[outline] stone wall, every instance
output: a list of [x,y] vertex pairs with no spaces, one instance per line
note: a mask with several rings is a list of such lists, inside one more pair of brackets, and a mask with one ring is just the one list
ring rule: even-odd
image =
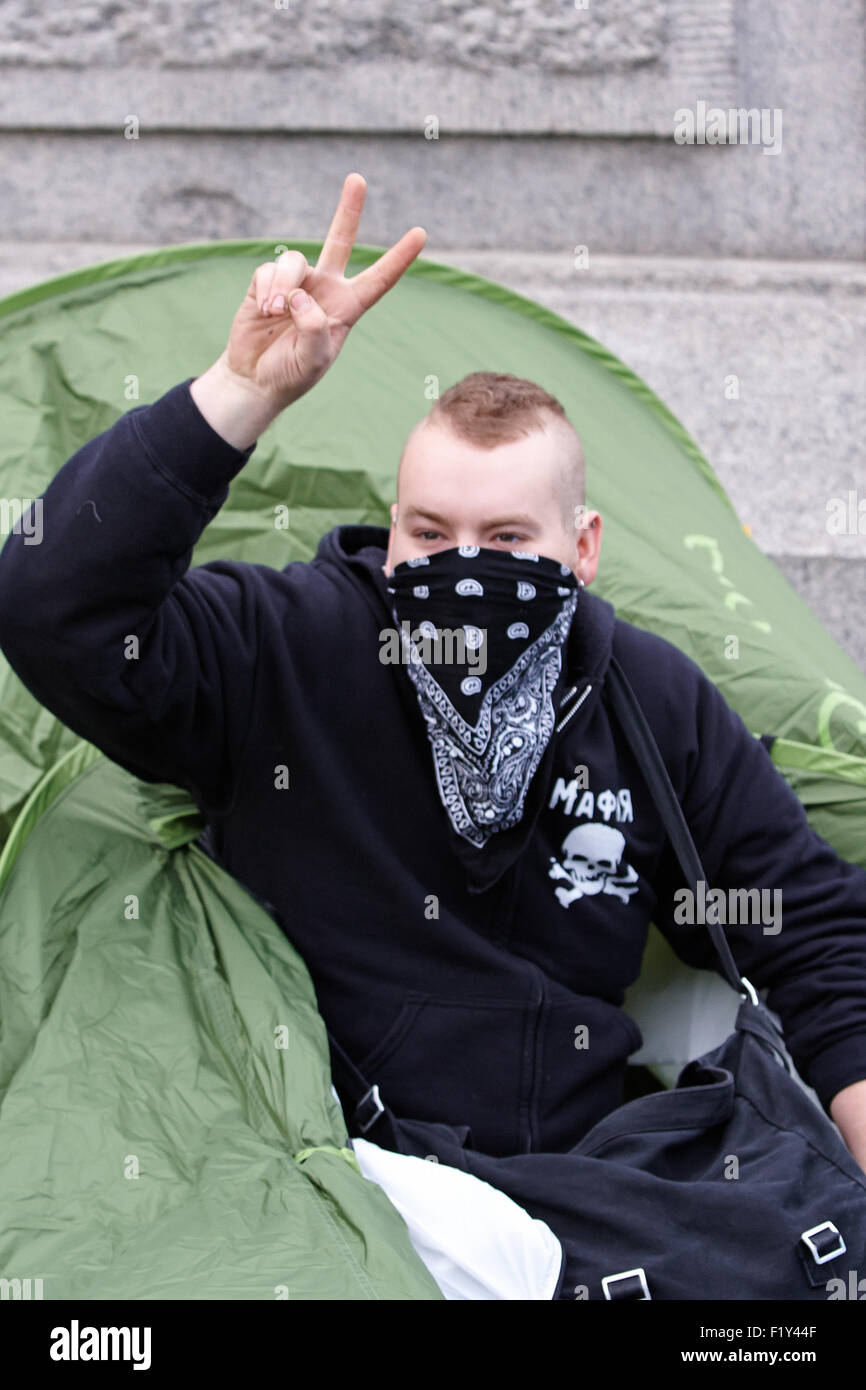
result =
[[[864,497],[866,238],[864,12],[858,0],[816,6],[803,0],[489,0],[429,0],[423,5],[387,0],[267,0],[137,4],[108,0],[46,8],[24,0],[5,0],[0,10],[0,293],[64,269],[170,242],[236,237],[319,237],[325,232],[344,175],[359,168],[369,182],[360,240],[386,245],[416,222],[430,232],[426,255],[476,269],[557,309],[624,357],[668,402],[701,444],[752,532],[859,663],[866,668],[866,535],[830,536],[824,524],[827,500],[857,488]],[[768,127],[716,144],[704,109],[765,111]],[[677,143],[678,111],[695,111],[696,144]],[[720,384],[732,372],[741,380],[739,399],[727,400]],[[588,248],[588,266],[575,268],[574,246]]]

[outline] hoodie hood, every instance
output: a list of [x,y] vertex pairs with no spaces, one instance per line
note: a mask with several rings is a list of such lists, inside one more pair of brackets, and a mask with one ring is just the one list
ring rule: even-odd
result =
[[[613,605],[582,588],[564,651],[563,670],[552,697],[558,723],[531,782],[520,822],[513,828],[495,835],[483,848],[476,848],[452,830],[449,835],[452,849],[466,869],[469,891],[476,893],[490,889],[519,856],[528,842],[547,795],[554,761],[571,724],[562,722],[580,701],[586,718],[599,695],[610,659],[616,618]],[[389,533],[388,527],[362,524],[337,525],[321,537],[314,562],[333,565],[357,584],[382,627],[394,625],[384,571]],[[427,741],[415,692],[406,672],[397,668],[410,717],[418,722],[419,732]]]

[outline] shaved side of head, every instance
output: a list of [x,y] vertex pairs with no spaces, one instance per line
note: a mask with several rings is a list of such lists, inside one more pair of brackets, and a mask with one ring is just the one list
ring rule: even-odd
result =
[[411,441],[422,432],[435,428],[447,429],[456,437],[480,448],[490,449],[542,430],[555,440],[557,448],[557,483],[564,529],[571,534],[577,527],[585,504],[585,455],[580,439],[559,401],[536,383],[504,373],[475,372],[450,387],[435,403],[429,413],[416,423],[407,437],[402,450],[397,475],[398,499],[403,460]]

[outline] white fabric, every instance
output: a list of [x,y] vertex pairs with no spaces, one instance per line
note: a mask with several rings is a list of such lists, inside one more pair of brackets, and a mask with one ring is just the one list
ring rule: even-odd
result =
[[[717,1047],[732,1033],[741,998],[715,971],[693,968],[680,959],[655,925],[651,924],[639,979],[625,991],[624,1009],[642,1031],[642,1047],[628,1059],[632,1065],[644,1065],[668,1088],[675,1086],[679,1073],[689,1061]],[[822,1108],[817,1094],[794,1069],[792,1077],[818,1108]],[[771,1016],[782,1026],[778,1014],[769,1009]],[[763,1000],[768,990],[762,989],[758,993]]]
[[448,1300],[552,1300],[563,1260],[562,1245],[547,1224],[531,1216],[508,1196],[477,1177],[444,1164],[386,1150],[365,1139],[353,1138],[351,1143],[364,1177],[380,1186],[405,1220],[414,1248]]

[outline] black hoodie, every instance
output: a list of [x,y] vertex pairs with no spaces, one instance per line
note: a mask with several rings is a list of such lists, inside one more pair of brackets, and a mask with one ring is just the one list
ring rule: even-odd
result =
[[696,664],[669,642],[617,618],[610,603],[581,591],[557,691],[558,725],[532,782],[522,822],[477,852],[457,837],[440,802],[424,722],[406,669],[379,661],[382,630],[393,627],[383,570],[387,529],[345,524],[323,535],[314,560],[277,568],[227,560],[189,569],[192,549],[250,455],[224,442],[201,416],[189,392],[190,377],[151,405],[137,406],[71,457],[43,493],[43,541],[31,546],[12,533],[0,554],[0,646],[38,701],[134,775],[187,787],[207,819],[214,852],[223,866],[271,909],[309,967],[325,1023],[399,1114],[471,1127],[471,1145],[492,1155],[567,1150],[621,1100],[625,1061],[641,1044],[639,1029],[620,1008],[625,988],[638,977],[651,919],[688,964],[715,969],[718,962],[705,926],[676,923],[674,895],[682,879],[646,787],[606,701],[605,673],[613,651],[638,694],[679,795],[712,887],[782,889],[782,930],[747,922],[725,928],[738,965],[780,1016],[793,1059],[826,1108],[839,1089],[866,1077],[866,877],[810,829],[804,811],[767,753]]

